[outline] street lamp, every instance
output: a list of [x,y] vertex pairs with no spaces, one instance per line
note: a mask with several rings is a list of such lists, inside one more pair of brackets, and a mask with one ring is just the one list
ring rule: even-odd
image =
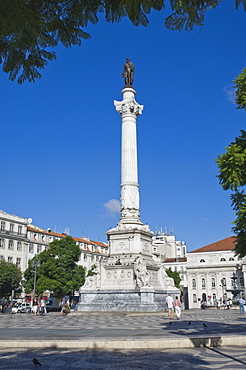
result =
[[34,269],[34,287],[33,298],[35,297],[36,291],[36,282],[37,268],[41,267],[40,266],[40,262],[39,258],[35,255],[35,256],[32,261],[32,266]]

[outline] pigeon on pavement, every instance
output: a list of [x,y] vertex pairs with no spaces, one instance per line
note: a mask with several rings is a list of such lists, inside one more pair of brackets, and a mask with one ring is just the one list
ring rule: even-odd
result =
[[33,362],[35,366],[37,365],[41,366],[41,363],[35,358],[33,358]]

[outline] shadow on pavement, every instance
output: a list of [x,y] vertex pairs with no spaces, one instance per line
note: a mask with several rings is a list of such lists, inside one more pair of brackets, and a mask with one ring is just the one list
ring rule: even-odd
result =
[[[209,363],[205,360],[194,354],[180,353],[176,354],[166,350],[159,351],[143,350],[120,351],[84,350],[72,350],[50,349],[37,350],[35,349],[25,350],[13,349],[11,350],[0,350],[0,368],[5,370],[14,369],[28,370],[31,369],[43,368],[48,370],[55,369],[98,369],[114,370],[115,369],[133,370],[146,369],[157,370],[162,369],[173,369],[173,368],[185,370],[202,369],[208,369]],[[34,365],[33,358],[38,359],[42,366]]]

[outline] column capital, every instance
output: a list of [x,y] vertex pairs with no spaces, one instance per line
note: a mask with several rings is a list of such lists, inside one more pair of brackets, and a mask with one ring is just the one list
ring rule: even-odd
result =
[[135,99],[135,96],[136,92],[133,88],[127,87],[122,90],[123,97],[123,101],[118,101],[114,100],[114,104],[116,108],[116,111],[120,113],[121,115],[128,114],[132,114],[136,116],[141,115],[144,108],[144,106],[137,103]]

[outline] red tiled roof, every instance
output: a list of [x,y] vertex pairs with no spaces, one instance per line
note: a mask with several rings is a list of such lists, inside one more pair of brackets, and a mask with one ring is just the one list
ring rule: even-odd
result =
[[198,249],[194,250],[188,253],[212,252],[219,251],[227,251],[234,250],[235,248],[236,236],[231,236],[226,238],[208,245]]
[[175,258],[166,258],[168,259],[164,260],[164,263],[168,263],[183,262],[187,262],[187,258],[185,257],[179,257]]
[[[90,248],[89,250],[88,245],[92,245],[101,246],[107,248],[108,248],[108,245],[106,243],[93,241],[91,239],[90,241],[86,240],[87,239],[73,237],[71,236],[73,240],[81,242],[86,244],[86,250],[90,251]],[[56,233],[52,231],[48,231],[43,229],[38,229],[27,226],[28,230],[38,233],[43,233],[41,234],[56,236],[61,238],[65,238],[67,236],[64,234]]]

